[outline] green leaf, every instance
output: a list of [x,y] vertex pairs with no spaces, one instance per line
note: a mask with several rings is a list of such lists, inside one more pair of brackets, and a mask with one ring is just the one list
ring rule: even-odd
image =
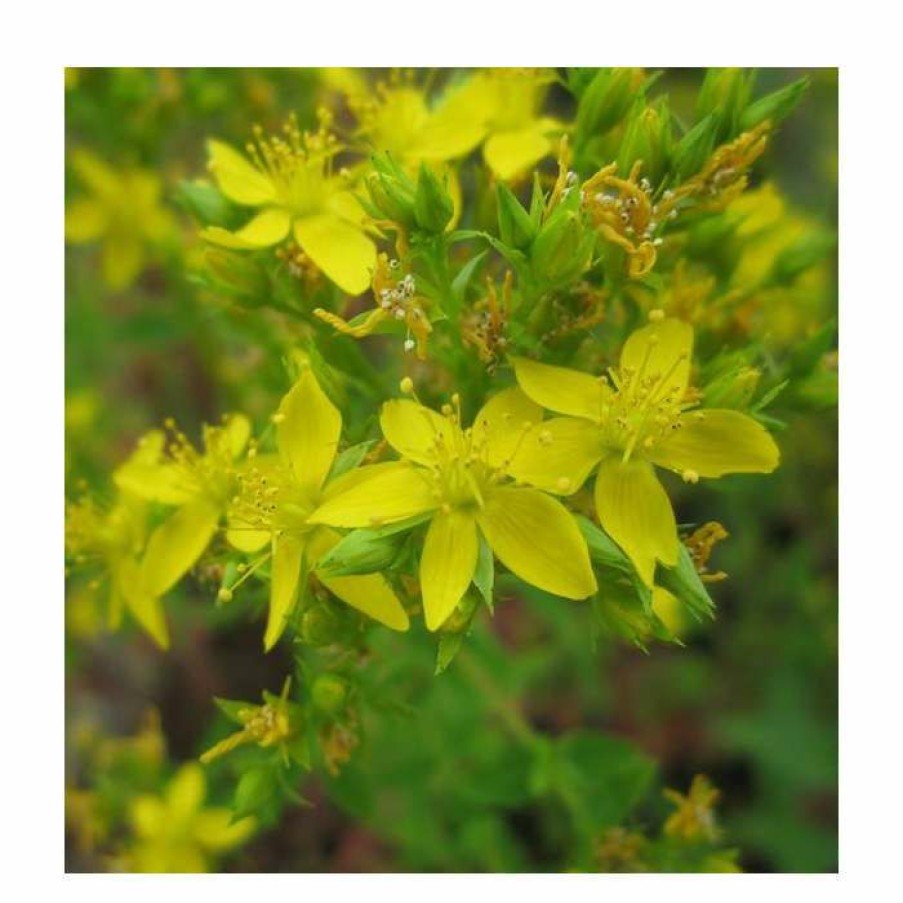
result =
[[714,618],[714,604],[699,575],[686,547],[681,543],[679,552],[677,566],[670,568],[659,565],[656,573],[658,585],[672,593],[676,598],[685,604],[692,615],[698,620]]
[[387,569],[395,562],[405,540],[400,534],[418,525],[431,517],[431,512],[377,528],[360,528],[352,531],[345,536],[317,562],[316,570],[334,576],[346,576],[373,573]]
[[552,789],[565,803],[579,825],[589,833],[620,824],[628,818],[650,789],[655,773],[655,765],[652,760],[628,742],[608,735],[586,731],[575,731],[556,740],[552,768]]
[[237,819],[254,814],[264,807],[274,798],[277,788],[277,778],[274,770],[269,764],[250,769],[243,774],[236,788],[233,801],[233,819]]
[[774,125],[786,118],[793,110],[802,98],[809,85],[809,79],[805,77],[754,102],[748,106],[742,115],[740,122],[741,130],[749,130],[769,118]]
[[339,453],[335,460],[329,476],[330,480],[335,478],[357,467],[375,443],[372,439],[352,446]]
[[465,634],[462,632],[454,633],[440,634],[437,651],[435,669],[434,674],[438,676],[446,670],[461,649],[464,640]]
[[192,181],[182,180],[177,186],[174,198],[175,202],[185,210],[201,224],[205,226],[218,226],[229,229],[236,223],[237,209],[211,183],[201,180]]
[[459,308],[464,304],[468,287],[479,266],[480,266],[488,253],[487,249],[469,259],[467,263],[461,268],[452,281],[451,286],[451,292],[456,307]]
[[214,697],[214,702],[217,706],[229,719],[238,724],[243,724],[242,720],[239,716],[239,712],[244,711],[254,705],[245,701],[223,699],[225,698]]
[[473,583],[478,589],[491,613],[494,613],[493,602],[494,572],[494,559],[490,546],[481,534],[480,539],[477,563],[473,579]]

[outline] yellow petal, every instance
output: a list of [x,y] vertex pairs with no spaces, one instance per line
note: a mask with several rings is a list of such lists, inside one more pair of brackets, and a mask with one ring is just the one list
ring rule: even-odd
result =
[[232,520],[226,533],[226,540],[233,548],[246,553],[252,553],[260,550],[270,541],[271,535],[270,531],[257,530]]
[[440,105],[423,126],[408,152],[407,159],[412,162],[442,162],[465,156],[481,142],[487,131],[487,111],[467,102],[468,98],[459,91],[453,93],[448,100]]
[[167,785],[164,796],[168,818],[173,822],[185,822],[200,809],[206,794],[206,780],[202,767],[193,761],[181,767]]
[[478,557],[478,542],[476,524],[471,516],[453,510],[448,513],[439,512],[432,520],[426,536],[420,563],[420,580],[426,626],[431,631],[438,630],[454,610],[472,580]]
[[511,460],[529,429],[541,421],[543,414],[541,406],[531,400],[518,386],[501,391],[490,398],[478,412],[473,423],[473,433],[476,441],[481,447],[485,447],[487,460],[494,466],[505,466]]
[[213,244],[231,249],[251,250],[269,247],[282,241],[288,234],[291,223],[291,218],[286,210],[276,207],[271,207],[260,212],[243,227],[233,233],[220,227],[209,227],[201,232],[201,238]]
[[516,357],[512,359],[519,385],[532,400],[548,409],[559,413],[600,422],[602,418],[602,408],[612,393],[604,381],[583,372],[544,364],[529,359]]
[[76,148],[69,156],[69,162],[83,185],[102,197],[109,198],[116,197],[120,192],[121,184],[117,173],[105,162],[91,152],[83,148]]
[[574,519],[561,503],[537,490],[525,488],[500,488],[490,493],[485,506],[478,516],[479,526],[497,557],[517,576],[540,589],[571,599],[583,599],[595,592],[597,585],[591,566],[586,543]]
[[648,325],[634,332],[625,343],[620,360],[620,371],[630,370],[631,374],[631,385],[635,386],[638,381],[655,380],[654,386],[648,401],[653,402],[669,394],[677,400],[683,396],[689,381],[693,342],[693,331],[690,325],[680,320],[669,318]]
[[297,484],[304,494],[312,500],[320,488],[330,468],[336,454],[342,426],[341,414],[331,402],[318,383],[311,369],[307,368],[281,402],[277,418],[277,440],[280,453],[290,465]]
[[195,840],[201,847],[210,852],[224,852],[242,843],[255,830],[256,822],[251,816],[232,822],[232,811],[224,808],[211,808],[198,813],[194,821],[192,834]]
[[690,471],[701,477],[716,478],[729,473],[770,473],[779,465],[780,452],[770,433],[755,419],[738,411],[711,409],[685,414],[681,419],[681,427],[649,451],[649,458],[660,466],[682,473]]
[[137,587],[131,588],[123,588],[123,595],[132,615],[157,644],[160,648],[166,650],[169,646],[169,632],[162,604],[160,599],[138,591]]
[[115,485],[121,490],[142,499],[174,505],[182,505],[198,495],[198,486],[194,481],[187,477],[184,468],[172,463],[148,463],[138,460],[127,461],[115,471],[113,477]]
[[367,215],[356,196],[351,191],[335,191],[327,197],[326,206],[328,211],[353,224],[361,225],[366,220]]
[[296,534],[286,532],[273,538],[273,550],[271,572],[271,588],[268,618],[264,640],[265,651],[269,651],[281,636],[297,600],[301,575],[302,560],[305,548],[304,538]]
[[383,434],[392,447],[402,456],[418,463],[430,465],[437,461],[437,442],[448,443],[457,427],[447,418],[417,402],[406,399],[389,400],[381,407],[380,424]]
[[151,534],[141,564],[139,584],[142,591],[154,596],[162,596],[197,562],[211,540],[219,519],[219,510],[204,498],[200,497],[179,509]]
[[331,213],[323,213],[295,220],[294,235],[301,248],[322,271],[345,292],[352,295],[362,294],[370,285],[371,277],[376,265],[376,248],[372,241],[359,228]]
[[407,613],[383,576],[376,574],[340,577],[325,577],[318,575],[318,579],[332,592],[350,606],[394,630],[405,631],[409,629],[409,619]]
[[569,496],[579,490],[604,453],[601,430],[598,426],[583,419],[566,417],[547,419],[529,431],[513,456],[507,471],[513,478],[549,492]]
[[240,413],[235,413],[227,416],[222,428],[227,438],[230,452],[233,458],[238,458],[244,450],[250,438],[251,432],[251,423],[248,417]]
[[103,234],[107,227],[108,217],[105,208],[99,203],[92,199],[85,198],[74,201],[67,206],[65,214],[65,237],[67,242],[74,243],[82,243],[94,241]]
[[546,132],[546,128],[537,122],[525,128],[511,131],[496,132],[490,136],[484,145],[484,157],[489,167],[503,180],[511,179],[527,170],[552,151],[553,142]]
[[275,200],[276,195],[275,186],[271,180],[258,170],[243,156],[227,144],[214,140],[208,141],[209,168],[223,194],[228,198],[239,204],[251,206],[259,206]]
[[320,523],[343,527],[361,527],[393,522],[425,513],[438,507],[438,499],[427,471],[420,467],[406,462],[387,462],[358,468],[344,475],[330,484],[324,496],[325,501],[308,519],[308,523]]
[[129,817],[134,833],[140,837],[151,838],[162,834],[165,828],[167,814],[161,800],[148,794],[141,794],[134,799],[129,810]]
[[670,567],[677,563],[678,541],[676,524],[670,500],[654,473],[652,466],[647,461],[633,460],[623,464],[619,458],[609,458],[600,465],[595,488],[596,510],[602,527],[632,560],[640,576],[648,586],[652,586],[656,558]]
[[101,255],[101,270],[103,278],[108,287],[115,291],[123,290],[132,284],[143,268],[146,260],[144,247],[138,238],[127,234],[108,234],[102,246]]

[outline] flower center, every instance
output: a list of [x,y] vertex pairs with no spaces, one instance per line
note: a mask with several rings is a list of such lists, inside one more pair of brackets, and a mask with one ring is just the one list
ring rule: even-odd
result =
[[245,147],[254,165],[275,185],[278,202],[297,217],[307,215],[322,209],[330,191],[332,157],[339,151],[335,137],[322,127],[316,132],[302,132],[293,114],[283,127],[283,135],[266,137],[259,126],[254,127],[254,140]]

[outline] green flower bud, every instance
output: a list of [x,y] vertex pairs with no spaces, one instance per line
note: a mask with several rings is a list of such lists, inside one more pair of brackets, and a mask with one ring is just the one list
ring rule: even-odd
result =
[[746,409],[752,400],[761,378],[761,372],[756,368],[744,366],[730,371],[717,377],[704,388],[703,396],[707,407],[742,410]]
[[321,674],[315,680],[311,688],[311,700],[314,706],[321,711],[336,716],[344,707],[348,699],[349,689],[348,682],[343,678],[334,674]]
[[627,113],[643,81],[643,70],[632,68],[603,68],[598,71],[583,92],[580,98],[577,111],[576,130],[587,135],[599,135],[608,131],[621,121]]
[[497,199],[499,234],[503,242],[510,247],[522,250],[526,249],[536,237],[537,231],[537,226],[535,221],[523,207],[513,193],[503,182],[498,182],[497,187]]
[[409,229],[415,224],[415,214],[414,207],[415,197],[413,191],[408,190],[407,186],[394,179],[378,174],[372,174],[365,182],[366,187],[372,201],[379,215]]
[[319,560],[317,570],[332,576],[348,576],[373,573],[383,571],[393,563],[404,540],[404,536],[399,533],[383,535],[377,530],[363,528],[352,531]]
[[578,211],[559,208],[543,226],[532,245],[531,255],[535,277],[538,283],[548,288],[565,284],[578,278],[589,267],[595,236],[585,228]]
[[416,223],[424,231],[441,235],[454,215],[454,204],[447,190],[447,176],[441,183],[434,171],[421,162],[417,183],[414,206]]
[[711,154],[715,144],[715,139],[719,124],[718,118],[715,113],[710,113],[690,129],[681,139],[678,143],[674,153],[674,166],[681,181],[700,171]]
[[666,102],[660,106],[646,107],[643,103],[638,104],[631,119],[622,143],[618,159],[619,170],[624,175],[628,174],[635,161],[639,160],[643,162],[641,173],[654,185],[658,184],[668,169],[672,147],[671,124]]
[[749,101],[754,75],[752,71],[739,68],[711,68],[707,71],[697,99],[697,118],[700,119],[714,112],[725,127],[721,137],[736,131],[740,120],[740,116]]

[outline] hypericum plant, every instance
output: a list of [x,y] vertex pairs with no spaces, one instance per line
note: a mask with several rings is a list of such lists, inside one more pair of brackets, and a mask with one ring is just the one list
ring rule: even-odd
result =
[[[593,636],[623,638],[643,649],[654,641],[678,642],[688,618],[711,617],[709,553],[728,534],[718,522],[717,496],[704,496],[708,525],[681,525],[682,485],[655,471],[671,471],[687,483],[778,468],[782,410],[834,403],[834,328],[827,315],[822,269],[832,237],[787,216],[788,202],[756,173],[775,132],[803,93],[803,82],[754,100],[751,72],[709,69],[698,97],[695,122],[678,121],[652,74],[636,69],[453,72],[427,83],[409,72],[375,84],[358,73],[327,73],[331,103],[309,129],[292,114],[275,134],[249,123],[246,151],[216,136],[208,142],[210,181],[182,182],[179,199],[199,222],[203,256],[195,277],[212,295],[233,301],[249,324],[279,323],[262,350],[285,360],[285,393],[267,422],[242,412],[204,428],[200,450],[182,433],[151,431],[116,473],[113,508],[83,498],[67,508],[67,549],[73,585],[106,593],[111,628],[127,610],[161,647],[169,637],[161,602],[191,572],[204,573],[211,606],[245,606],[259,621],[263,649],[291,648],[295,680],[259,703],[219,702],[235,729],[200,758],[239,775],[232,810],[266,824],[296,792],[303,771],[320,765],[328,776],[353,767],[356,746],[387,747],[380,721],[388,692],[376,662],[397,662],[396,702],[427,644],[437,673],[458,669],[520,747],[501,770],[529,775],[512,792],[517,801],[554,798],[570,816],[576,867],[678,868],[680,844],[700,841],[686,867],[733,869],[699,812],[710,810],[713,794],[698,781],[656,842],[614,827],[628,818],[650,774],[644,760],[600,735],[545,738],[512,709],[482,661],[495,655],[475,628],[513,597],[560,596],[570,618],[585,609]],[[135,868],[161,866],[169,843],[167,807],[184,807],[184,833],[198,841],[191,865],[203,865],[203,778],[187,765],[159,796],[134,802],[135,844],[128,855]],[[113,212],[99,225],[115,176],[92,163],[99,201],[74,201],[68,219],[72,240],[129,241],[135,260],[108,276],[122,284],[160,222],[149,181],[133,224]],[[632,790],[614,812],[590,790],[593,769],[623,771]],[[221,849],[244,836],[236,827],[217,839]],[[417,849],[415,837],[396,833],[395,842]]]

